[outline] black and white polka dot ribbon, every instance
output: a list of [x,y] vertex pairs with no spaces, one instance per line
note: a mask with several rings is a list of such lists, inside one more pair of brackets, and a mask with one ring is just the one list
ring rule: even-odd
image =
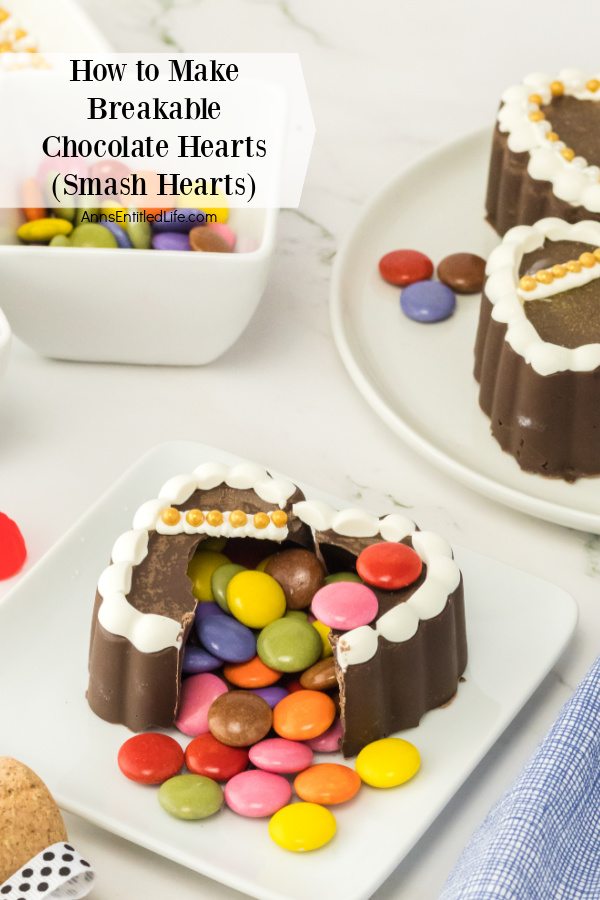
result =
[[0,900],[33,900],[40,897],[46,900],[78,900],[88,895],[92,889],[95,876],[89,862],[85,859],[68,843],[56,843],[40,853],[21,868],[0,886]]

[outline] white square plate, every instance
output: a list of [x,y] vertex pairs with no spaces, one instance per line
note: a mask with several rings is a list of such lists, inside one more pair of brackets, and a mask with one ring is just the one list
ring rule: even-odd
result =
[[[204,822],[190,823],[170,818],[158,805],[156,790],[127,782],[115,765],[118,748],[130,734],[124,727],[109,725],[92,714],[85,700],[89,628],[96,583],[116,536],[129,527],[134,509],[155,495],[166,478],[211,459],[234,463],[237,457],[195,443],[175,442],[158,446],[127,471],[0,604],[0,753],[18,757],[41,774],[62,806],[119,835],[248,894],[270,900],[310,900],[323,895],[350,900],[369,897],[418,840],[544,678],[573,634],[577,615],[574,600],[558,587],[462,548],[455,553],[464,574],[470,657],[466,678],[451,705],[427,714],[419,727],[404,734],[422,751],[423,769],[411,783],[385,792],[364,787],[351,803],[335,810],[339,831],[332,844],[313,854],[291,855],[270,842],[265,821],[244,819],[227,810]],[[332,500],[309,488],[310,496]]]

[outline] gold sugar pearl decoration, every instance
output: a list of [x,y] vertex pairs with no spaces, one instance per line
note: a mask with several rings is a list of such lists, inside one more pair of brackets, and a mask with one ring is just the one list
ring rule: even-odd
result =
[[165,525],[169,526],[173,526],[177,525],[180,521],[181,515],[179,511],[173,507],[168,507],[163,509],[160,515],[162,520]]
[[552,131],[550,131],[546,133],[546,139],[552,142],[555,142],[559,140],[559,136],[556,132]]
[[564,95],[564,82],[556,80],[550,83],[550,89],[552,96],[557,97]]
[[565,146],[560,152],[564,159],[570,162],[575,158],[575,151],[571,148]]
[[555,279],[559,279],[565,277],[567,273],[567,270],[565,266],[560,264],[554,264],[550,270]]
[[534,94],[529,95],[528,100],[531,103],[538,106],[541,106],[543,102],[541,95],[536,93],[532,93]]
[[569,260],[565,265],[568,271],[571,272],[577,273],[581,272],[582,264],[577,260]]
[[589,79],[586,84],[586,89],[592,93],[597,92],[600,87],[600,81],[596,79]]
[[529,119],[534,122],[539,122],[544,120],[545,116],[544,112],[538,109],[533,111],[529,113]]
[[253,521],[255,528],[259,529],[263,529],[267,527],[270,523],[270,519],[268,514],[264,512],[258,512],[253,516]]
[[520,278],[519,285],[520,289],[525,291],[529,291],[533,290],[537,287],[537,283],[535,278],[531,276],[524,276]]
[[204,515],[202,511],[198,509],[190,509],[186,514],[186,520],[190,526],[194,527],[198,527],[202,525],[204,521]]
[[10,18],[10,13],[5,9],[0,7],[0,23],[2,23],[8,19]]
[[209,526],[213,527],[217,527],[222,525],[224,521],[222,512],[218,510],[214,509],[206,513],[206,521]]
[[283,510],[275,510],[271,515],[271,519],[274,525],[278,528],[282,528],[286,526],[288,521],[288,517],[287,513]]
[[584,267],[589,268],[593,267],[597,261],[592,252],[583,252],[579,257],[579,261]]
[[247,523],[247,514],[243,511],[238,509],[231,512],[229,516],[229,522],[232,527],[236,528],[245,526]]
[[593,254],[596,260],[600,262],[600,248],[596,248],[593,252]]
[[545,270],[539,270],[535,275],[536,281],[541,284],[547,285],[553,283],[554,277],[551,271]]

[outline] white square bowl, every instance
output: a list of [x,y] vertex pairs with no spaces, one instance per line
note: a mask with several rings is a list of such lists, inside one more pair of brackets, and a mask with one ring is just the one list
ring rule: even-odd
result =
[[[275,237],[277,210],[232,209],[229,223],[240,240],[249,239],[257,249],[246,253],[220,253],[32,247],[19,245],[15,232],[23,217],[17,210],[0,210],[0,301],[15,334],[43,356],[80,361],[177,365],[207,364],[225,352],[239,337],[253,316],[266,286]],[[111,48],[73,0],[14,0],[7,5],[34,36],[42,52],[101,53]]]

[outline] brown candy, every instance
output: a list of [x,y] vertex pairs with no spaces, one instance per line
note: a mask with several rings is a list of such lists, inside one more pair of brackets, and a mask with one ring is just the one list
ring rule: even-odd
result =
[[485,270],[486,262],[482,257],[471,253],[455,253],[444,258],[438,265],[437,274],[439,279],[457,293],[464,294],[478,293],[482,291],[485,278]]
[[265,567],[265,572],[275,578],[284,590],[288,608],[295,610],[305,609],[309,607],[316,592],[324,585],[325,569],[315,554],[305,549],[289,549],[276,554],[269,560]]
[[235,747],[244,747],[249,746],[263,739],[271,729],[272,721],[272,710],[263,698],[255,694],[245,691],[232,691],[218,697],[211,705],[208,714],[208,720],[209,730],[215,738],[228,746]]
[[230,247],[226,240],[219,234],[206,226],[196,226],[190,230],[189,235],[190,246],[193,251],[214,252],[231,252]]
[[302,687],[308,690],[328,690],[337,686],[337,680],[335,672],[335,664],[332,656],[319,661],[303,673],[300,678],[300,683]]

